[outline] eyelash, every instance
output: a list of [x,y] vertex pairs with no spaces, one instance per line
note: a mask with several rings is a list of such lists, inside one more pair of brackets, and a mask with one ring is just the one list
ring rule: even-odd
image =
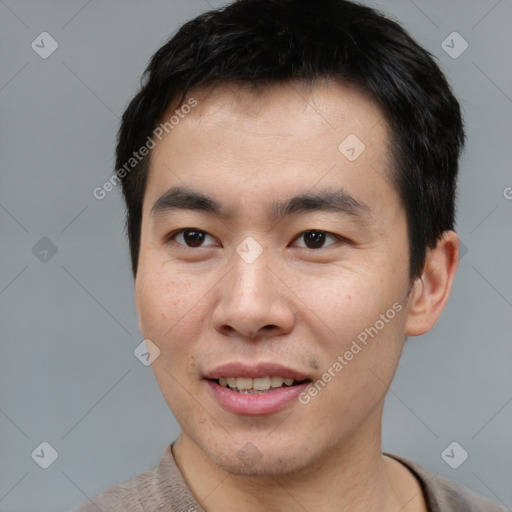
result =
[[[204,246],[192,247],[185,244],[179,243],[174,240],[175,237],[188,231],[192,231],[206,235],[212,237],[208,233],[202,230],[195,228],[183,228],[179,230],[173,232],[166,237],[166,243],[171,243],[173,242],[187,249],[191,249],[204,248]],[[347,242],[349,241],[340,236],[334,234],[324,230],[309,229],[311,230],[306,230],[298,234],[293,240],[297,240],[303,236],[308,233],[320,233],[333,238],[338,241]],[[307,249],[315,251],[329,247],[336,244],[334,243],[329,245],[318,248],[300,247]]]

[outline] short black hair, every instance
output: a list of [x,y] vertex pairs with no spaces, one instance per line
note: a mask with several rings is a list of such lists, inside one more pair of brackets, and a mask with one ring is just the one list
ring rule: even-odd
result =
[[143,75],[141,88],[123,114],[116,152],[116,171],[122,179],[122,188],[127,210],[126,225],[130,247],[133,275],[136,276],[140,243],[143,200],[149,167],[149,157],[142,158],[129,172],[120,172],[136,151],[145,145],[171,105],[181,106],[189,93],[201,87],[222,84],[242,84],[259,88],[292,81],[312,83],[320,79],[333,79],[342,84],[354,85],[381,108],[389,124],[392,165],[390,177],[401,199],[407,218],[410,256],[409,273],[411,280],[422,273],[427,248],[435,246],[442,232],[454,228],[456,186],[459,158],[464,142],[464,130],[460,107],[444,75],[430,53],[416,43],[400,25],[374,9],[346,0],[237,0],[225,7],[207,12],[184,24],[170,40],[154,54]]

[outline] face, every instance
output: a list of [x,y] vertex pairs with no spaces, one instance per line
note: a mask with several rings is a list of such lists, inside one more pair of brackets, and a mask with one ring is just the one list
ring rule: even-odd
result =
[[381,111],[353,88],[319,83],[313,87],[296,84],[279,85],[258,93],[226,86],[193,95],[198,104],[153,149],[143,207],[140,256],[135,288],[141,333],[161,351],[151,366],[164,397],[182,429],[182,435],[212,462],[235,474],[281,475],[313,465],[329,454],[380,440],[380,420],[384,395],[396,369],[405,336],[409,264],[406,216],[389,178],[388,129]]

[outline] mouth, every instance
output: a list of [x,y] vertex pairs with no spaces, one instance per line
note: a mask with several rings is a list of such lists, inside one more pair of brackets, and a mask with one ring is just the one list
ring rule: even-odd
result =
[[247,365],[236,363],[230,363],[218,367],[204,376],[205,380],[215,401],[225,410],[238,415],[267,415],[277,412],[298,401],[298,396],[311,384],[312,379],[304,373],[273,363],[262,363],[255,365]]
[[266,376],[264,377],[251,378],[249,377],[221,377],[217,379],[210,379],[215,383],[234,392],[245,394],[260,394],[271,393],[284,388],[300,385],[306,382],[312,382],[308,379],[299,380],[280,376]]

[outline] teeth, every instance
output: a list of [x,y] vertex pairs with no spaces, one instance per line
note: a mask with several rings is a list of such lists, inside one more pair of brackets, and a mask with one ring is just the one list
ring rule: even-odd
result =
[[247,378],[241,377],[236,379],[236,385],[235,387],[241,390],[247,390],[252,388],[253,386],[253,379],[251,378]]
[[284,380],[282,377],[274,376],[272,377],[271,378],[271,386],[274,387],[281,387],[283,384]]
[[266,391],[270,389],[279,388],[283,386],[292,386],[295,380],[291,378],[285,378],[278,376],[267,376],[265,377],[254,378],[240,377],[223,377],[219,378],[219,385],[244,392],[253,391]]
[[271,378],[269,377],[265,377],[261,378],[255,378],[253,379],[252,388],[256,390],[266,390],[270,388],[271,386]]

